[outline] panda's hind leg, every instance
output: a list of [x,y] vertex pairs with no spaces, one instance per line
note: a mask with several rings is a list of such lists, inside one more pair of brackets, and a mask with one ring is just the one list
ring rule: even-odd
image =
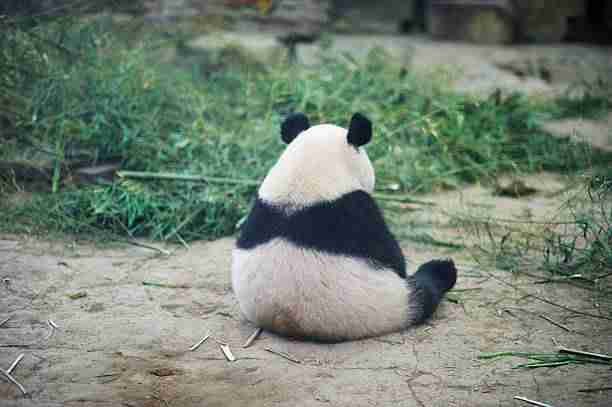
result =
[[415,298],[418,303],[416,307],[417,312],[413,312],[415,324],[423,322],[432,316],[443,297],[446,292],[454,287],[457,277],[457,271],[453,261],[449,259],[445,260],[432,260],[419,266],[417,272],[407,280],[414,285],[415,293]]

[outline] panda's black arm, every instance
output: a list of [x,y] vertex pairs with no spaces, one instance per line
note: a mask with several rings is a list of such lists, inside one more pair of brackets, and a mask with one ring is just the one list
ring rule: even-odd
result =
[[290,217],[288,235],[290,239],[299,245],[309,247],[326,252],[356,257],[372,262],[375,266],[392,269],[402,278],[406,278],[406,266],[404,257],[399,245],[387,226],[380,210],[371,196],[364,191],[359,190],[344,195],[335,201],[316,204]]
[[397,242],[389,230],[379,209],[372,197],[364,191],[353,191],[333,201],[320,202],[287,215],[281,208],[257,199],[247,219],[243,225],[237,243],[238,248],[252,249],[275,238],[285,238],[297,246],[323,252],[359,258],[370,262],[377,267],[390,269],[396,272],[402,279],[406,277],[405,259]]

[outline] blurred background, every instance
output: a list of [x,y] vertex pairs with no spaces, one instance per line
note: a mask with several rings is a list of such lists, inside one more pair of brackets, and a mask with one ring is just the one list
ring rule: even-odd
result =
[[418,0],[369,2],[364,0],[349,1],[343,0],[182,0],[102,1],[95,2],[62,0],[26,1],[6,0],[0,7],[0,12],[6,16],[46,14],[59,14],[69,12],[89,13],[96,10],[107,10],[160,21],[197,20],[192,22],[201,29],[223,22],[224,28],[299,32],[305,35],[315,35],[323,31],[330,32],[384,34],[400,34],[426,32],[436,38],[463,40],[486,44],[511,43],[518,41],[537,42],[562,42],[580,41],[596,43],[609,43],[612,26],[612,6],[606,0],[533,0]]
[[[288,112],[305,111],[313,122],[345,123],[354,111],[361,110],[375,122],[377,136],[369,151],[378,172],[378,191],[402,195],[454,189],[474,182],[495,184],[501,175],[532,173],[548,170],[574,174],[604,161],[610,146],[612,3],[598,0],[405,0],[401,1],[289,0],[168,0],[124,1],[62,0],[26,1],[4,0],[0,5],[0,132],[0,190],[8,217],[6,230],[82,232],[92,230],[175,241],[216,238],[234,233],[258,184],[283,147],[277,139],[279,123]],[[594,154],[574,145],[575,141],[596,150]]]

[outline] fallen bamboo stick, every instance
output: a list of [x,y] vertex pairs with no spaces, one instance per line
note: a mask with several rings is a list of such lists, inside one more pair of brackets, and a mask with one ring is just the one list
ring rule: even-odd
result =
[[15,369],[19,362],[23,359],[25,355],[22,352],[16,359],[6,371],[6,373],[8,373],[10,375],[14,369]]
[[589,357],[608,361],[612,361],[612,356],[608,355],[589,352],[582,351],[563,347],[558,348],[558,352],[563,353],[573,354],[576,355]]
[[0,372],[12,383],[17,386],[24,396],[27,395],[27,392],[25,388],[9,373],[8,373],[2,369],[0,369]]
[[[220,184],[232,184],[254,186],[260,186],[261,180],[231,178],[229,177],[220,177],[200,175],[182,174],[166,172],[127,171],[123,170],[116,173],[120,178],[169,180],[199,182],[204,182]],[[389,201],[393,201],[430,206],[435,206],[435,203],[412,198],[406,195],[398,195],[382,193],[373,193],[373,197],[380,200]]]
[[514,399],[536,406],[541,407],[553,407],[552,405],[536,401],[528,399],[523,397],[517,396],[515,396]]
[[539,314],[539,317],[560,328],[568,332],[572,332],[572,330],[566,326],[558,322],[557,322],[546,316],[541,314]]
[[222,343],[219,342],[219,345],[224,355],[229,362],[234,362],[236,359],[231,350],[228,344]]
[[8,317],[1,321],[0,322],[0,327],[2,326],[12,318],[12,315],[9,315]]
[[191,351],[193,351],[200,347],[210,336],[210,334],[207,334],[202,338],[195,344],[188,349]]
[[302,362],[301,360],[297,359],[289,354],[284,352],[274,350],[270,348],[265,348],[265,350],[273,354],[277,355],[290,361],[294,363],[301,364]]
[[261,334],[262,330],[261,328],[257,328],[248,338],[243,346],[243,348],[248,348],[258,337]]
[[163,172],[125,171],[118,171],[117,175],[122,178],[145,179],[172,180],[182,181],[203,182],[222,184],[237,184],[255,186],[259,186],[260,182],[255,180],[247,179],[238,179],[226,177],[219,177],[199,175],[179,174],[175,173]]

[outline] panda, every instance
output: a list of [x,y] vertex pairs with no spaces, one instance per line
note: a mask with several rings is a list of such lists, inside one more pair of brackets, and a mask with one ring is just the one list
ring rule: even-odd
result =
[[397,242],[389,230],[372,196],[375,180],[374,170],[364,148],[372,138],[372,124],[363,114],[354,113],[347,129],[329,124],[310,125],[308,117],[301,113],[294,113],[285,119],[281,127],[281,136],[287,147],[261,184],[251,211],[242,225],[232,256],[232,287],[244,317],[259,327],[285,336],[325,342],[337,342],[377,336],[396,331],[421,323],[431,316],[445,293],[455,285],[457,272],[452,260],[433,260],[420,266],[414,275],[407,275],[405,259]]

